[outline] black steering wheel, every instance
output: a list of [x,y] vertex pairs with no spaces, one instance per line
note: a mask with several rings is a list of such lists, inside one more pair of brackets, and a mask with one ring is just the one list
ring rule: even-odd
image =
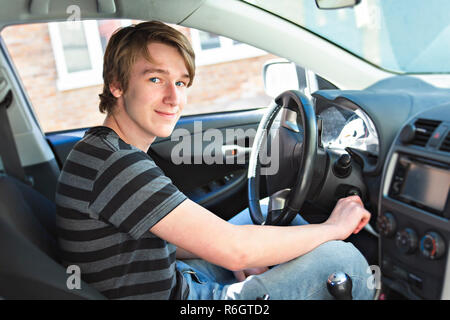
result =
[[[305,95],[296,90],[290,90],[282,93],[270,104],[258,127],[250,156],[248,172],[248,195],[250,216],[254,224],[263,225],[289,225],[300,210],[306,198],[312,182],[314,170],[314,164],[317,152],[318,139],[316,115],[313,106]],[[285,177],[277,177],[278,179],[289,180],[289,174],[295,181],[290,191],[286,189],[281,192],[286,200],[282,201],[283,207],[276,210],[269,210],[267,218],[263,217],[260,204],[260,194],[259,189],[262,166],[260,161],[262,146],[269,142],[279,148],[269,148],[279,150],[278,154],[271,154],[270,161],[279,161],[278,168],[285,168],[291,164],[296,172],[296,178],[292,176],[295,172],[284,173]],[[274,139],[268,139],[268,134],[280,109],[283,110],[282,117]],[[272,174],[277,176],[278,172],[266,170],[265,174],[267,180]]]

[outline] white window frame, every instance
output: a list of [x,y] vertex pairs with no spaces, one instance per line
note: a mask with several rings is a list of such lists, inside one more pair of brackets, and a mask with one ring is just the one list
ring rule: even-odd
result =
[[200,66],[205,65],[209,65],[224,62],[255,57],[267,54],[267,52],[243,43],[233,44],[233,40],[219,35],[220,44],[220,48],[202,49],[199,30],[195,29],[190,29],[190,32],[192,45],[196,55],[196,65]]
[[97,22],[96,20],[85,21],[75,22],[71,21],[65,23],[76,24],[82,24],[83,26],[90,60],[92,69],[74,72],[68,72],[61,39],[61,35],[58,26],[58,22],[53,22],[48,24],[49,30],[56,66],[58,77],[56,83],[57,89],[61,91],[96,85],[103,83],[102,74],[102,67],[103,54]]
[[[51,42],[53,50],[58,77],[56,82],[57,90],[62,91],[104,84],[102,75],[103,69],[103,52],[97,20],[87,20],[85,21],[72,21],[66,22],[72,24],[81,23],[84,27],[84,31],[90,60],[92,69],[74,72],[67,72],[67,66],[63,50],[63,47],[59,30],[58,25],[59,22],[53,22],[48,24]],[[121,25],[126,26],[130,25],[132,21],[127,19],[121,20]]]

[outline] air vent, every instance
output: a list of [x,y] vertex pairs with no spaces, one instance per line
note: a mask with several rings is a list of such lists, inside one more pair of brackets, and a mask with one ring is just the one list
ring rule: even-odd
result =
[[414,138],[411,143],[412,144],[424,147],[427,143],[429,139],[434,131],[439,125],[441,121],[430,120],[426,119],[419,119],[415,122],[414,126],[415,126]]
[[440,148],[439,150],[447,152],[450,152],[450,130],[449,132],[442,143]]

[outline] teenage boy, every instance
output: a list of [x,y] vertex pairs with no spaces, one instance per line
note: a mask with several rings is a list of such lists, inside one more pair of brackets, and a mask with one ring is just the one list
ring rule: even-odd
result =
[[104,56],[104,87],[100,99],[100,112],[107,112],[103,125],[88,130],[69,155],[61,173],[57,190],[57,216],[63,260],[67,265],[74,264],[81,268],[82,279],[93,286],[109,299],[255,299],[267,294],[273,299],[330,299],[325,284],[328,275],[335,271],[344,271],[353,278],[353,298],[371,299],[374,292],[367,287],[367,262],[352,244],[340,241],[361,230],[369,221],[370,215],[357,196],[340,199],[326,222],[319,224],[305,224],[284,227],[273,226],[241,225],[245,218],[237,225],[223,220],[186,197],[156,165],[146,152],[156,137],[166,137],[171,134],[186,103],[186,89],[192,85],[195,73],[194,53],[188,40],[182,33],[160,22],[152,21],[123,28],[113,33]]

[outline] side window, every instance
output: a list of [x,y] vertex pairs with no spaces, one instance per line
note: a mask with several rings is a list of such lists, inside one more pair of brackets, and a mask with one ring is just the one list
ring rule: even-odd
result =
[[99,98],[102,88],[102,71],[104,44],[108,41],[110,36],[118,27],[131,23],[131,21],[117,20],[94,21],[72,22],[44,23],[10,26],[2,30],[1,34],[20,78],[24,86],[32,106],[44,132],[50,132],[90,127],[101,124],[105,116],[98,111]]
[[[105,116],[98,111],[99,97],[103,85],[102,72],[104,51],[111,34],[119,28],[140,21],[122,20],[89,20],[91,21],[47,23],[10,26],[5,28],[1,33],[13,62],[20,77],[42,128],[46,132],[50,132],[90,127],[101,124]],[[263,107],[267,106],[271,99],[264,92],[262,73],[263,66],[267,61],[278,57],[237,41],[206,32],[179,26],[173,26],[185,34],[191,41],[196,54],[197,69],[194,84],[187,90],[188,102],[182,115],[188,115]]]
[[266,62],[277,57],[264,51],[243,43],[211,33],[198,30],[190,29],[189,31],[192,44],[196,54],[197,71],[193,86],[188,91],[188,103],[185,109],[185,114],[194,114],[247,109],[267,106],[272,99],[265,94],[262,73],[263,67]]

